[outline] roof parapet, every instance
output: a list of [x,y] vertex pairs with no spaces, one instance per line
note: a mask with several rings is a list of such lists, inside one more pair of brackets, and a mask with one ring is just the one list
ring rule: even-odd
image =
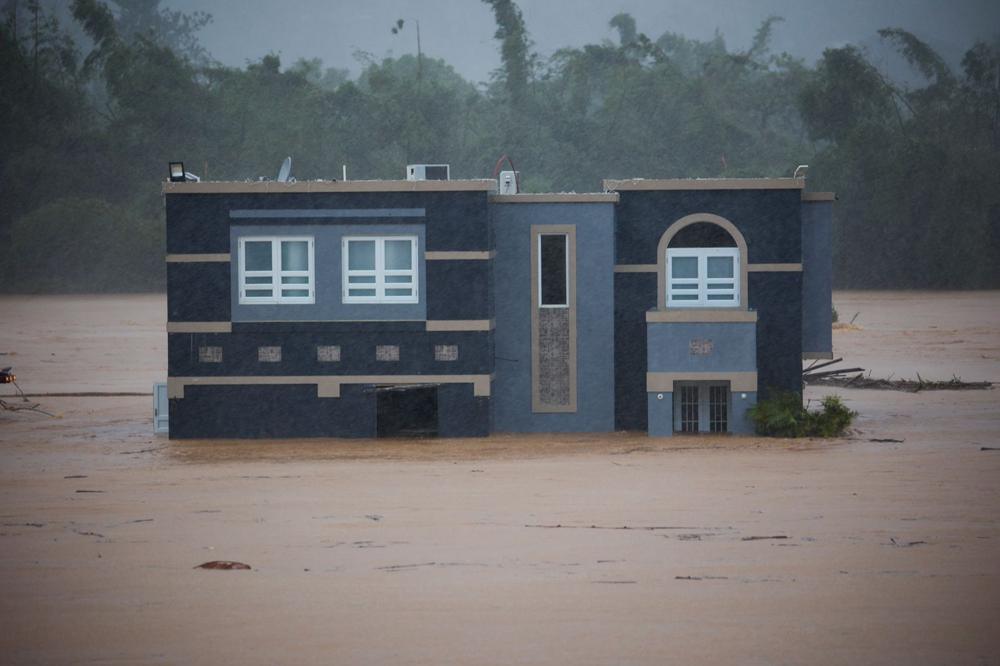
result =
[[680,179],[651,179],[635,178],[633,179],[606,179],[602,182],[605,191],[683,191],[706,190],[738,190],[761,189],[805,189],[805,178],[702,178]]
[[162,193],[167,194],[294,193],[406,192],[455,191],[472,191],[493,192],[497,191],[497,181],[493,179],[471,179],[467,180],[367,180],[332,181],[322,180],[283,182],[269,180],[257,181],[163,182]]

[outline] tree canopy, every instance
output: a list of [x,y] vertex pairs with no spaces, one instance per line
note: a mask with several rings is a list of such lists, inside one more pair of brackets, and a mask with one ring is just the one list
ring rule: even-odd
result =
[[11,256],[0,265],[0,282],[7,291],[78,291],[163,288],[163,217],[160,187],[168,160],[181,159],[201,177],[218,180],[274,177],[282,158],[292,154],[299,179],[337,177],[344,163],[355,178],[400,178],[407,162],[449,162],[455,177],[483,177],[502,153],[513,157],[528,191],[591,191],[605,178],[788,176],[799,163],[810,163],[809,188],[838,192],[835,220],[836,281],[839,287],[972,288],[1000,285],[1000,42],[972,44],[957,70],[913,33],[891,26],[878,34],[911,65],[920,84],[907,86],[891,79],[856,45],[827,50],[815,65],[770,50],[771,35],[785,27],[779,16],[764,19],[749,49],[733,52],[720,34],[704,42],[669,32],[651,38],[628,13],[607,18],[619,39],[559,50],[546,59],[534,54],[528,26],[514,0],[483,0],[493,11],[501,66],[488,84],[471,84],[445,62],[420,53],[381,59],[363,53],[359,76],[316,59],[285,63],[274,53],[236,69],[215,62],[196,36],[212,17],[166,10],[155,0],[72,0],[73,26],[63,25],[36,0],[8,0],[0,26],[0,240]]

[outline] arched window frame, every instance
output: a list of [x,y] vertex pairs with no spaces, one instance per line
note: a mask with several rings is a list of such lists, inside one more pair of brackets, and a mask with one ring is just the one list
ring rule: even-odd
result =
[[[720,216],[709,213],[695,213],[681,218],[670,224],[661,237],[657,249],[657,309],[662,311],[667,310],[711,310],[744,311],[748,310],[747,271],[748,267],[747,246],[744,237],[732,222]],[[697,223],[708,223],[717,225],[724,229],[734,240],[738,251],[739,291],[739,306],[714,307],[701,305],[695,307],[669,307],[667,301],[667,253],[671,240],[684,228]]]

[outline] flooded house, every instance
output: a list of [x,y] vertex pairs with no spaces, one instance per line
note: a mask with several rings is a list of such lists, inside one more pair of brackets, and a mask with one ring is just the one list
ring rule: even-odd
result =
[[605,180],[601,193],[519,194],[516,172],[500,172],[500,179],[452,180],[444,165],[409,165],[402,180],[197,182],[180,177],[164,184],[167,242],[169,432],[172,438],[253,438],[406,436],[477,437],[496,432],[576,432],[645,431],[654,436],[700,432],[752,433],[746,409],[774,391],[801,391],[801,359],[831,357],[831,194],[806,192],[804,178],[733,179]]

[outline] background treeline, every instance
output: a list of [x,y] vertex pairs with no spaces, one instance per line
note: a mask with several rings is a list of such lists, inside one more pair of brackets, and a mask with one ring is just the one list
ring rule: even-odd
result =
[[211,17],[165,10],[157,0],[74,0],[62,23],[35,0],[6,0],[0,28],[0,282],[5,291],[129,291],[162,289],[164,281],[161,183],[169,159],[184,159],[187,169],[212,180],[274,177],[282,158],[292,154],[296,178],[337,178],[344,163],[351,178],[400,178],[407,162],[449,162],[454,177],[489,177],[500,154],[513,157],[528,191],[594,191],[605,177],[704,177],[789,176],[798,163],[810,163],[809,188],[838,192],[835,256],[837,286],[879,288],[1000,288],[1000,42],[974,44],[956,70],[917,37],[901,29],[883,29],[879,35],[911,65],[917,82],[904,85],[889,78],[854,46],[827,50],[815,66],[769,50],[769,38],[782,19],[765,19],[747,51],[729,51],[722,36],[699,42],[671,32],[648,38],[626,13],[610,18],[619,40],[560,50],[545,60],[535,55],[520,10],[511,0],[491,0],[502,64],[488,85],[467,82],[445,62],[418,54],[380,60],[362,54],[364,69],[356,79],[315,59],[283,65],[273,53],[241,69],[215,63],[195,35]]

